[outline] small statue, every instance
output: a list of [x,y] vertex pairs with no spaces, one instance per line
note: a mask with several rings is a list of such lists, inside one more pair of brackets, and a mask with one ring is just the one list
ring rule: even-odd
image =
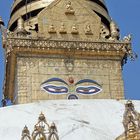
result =
[[60,32],[62,34],[68,33],[66,31],[66,29],[64,23],[62,23],[60,29],[59,33]]
[[123,41],[128,42],[130,42],[132,37],[130,33],[128,36],[124,36]]
[[53,24],[52,23],[49,27],[49,31],[47,32],[52,33],[56,33],[56,32],[55,28]]
[[73,9],[70,1],[68,2],[67,2],[66,6],[66,10],[65,14],[74,14],[75,13]]
[[86,24],[85,30],[85,34],[90,35],[92,35],[93,34],[91,28],[92,27],[88,24],[87,26]]
[[72,26],[72,32],[70,33],[74,34],[78,34],[78,30],[75,24]]

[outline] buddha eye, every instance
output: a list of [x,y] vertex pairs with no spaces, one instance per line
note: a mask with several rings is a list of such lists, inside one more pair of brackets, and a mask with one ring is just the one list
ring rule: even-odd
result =
[[95,86],[80,86],[76,88],[76,93],[81,94],[87,95],[91,95],[96,94],[102,91],[103,90],[99,87]]
[[60,86],[56,85],[58,86],[49,84],[45,84],[41,86],[43,90],[44,90],[50,94],[60,94],[58,95],[63,94],[67,94],[68,92],[68,88],[65,86]]

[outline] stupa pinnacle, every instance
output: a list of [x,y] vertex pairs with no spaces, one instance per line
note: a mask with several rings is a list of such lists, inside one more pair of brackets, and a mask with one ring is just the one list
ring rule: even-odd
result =
[[122,75],[122,67],[128,56],[132,54],[131,45],[131,39],[129,35],[123,39],[120,39],[120,31],[116,23],[112,21],[108,13],[108,11],[104,1],[98,0],[30,0],[15,0],[12,7],[10,20],[9,21],[9,30],[6,35],[6,41],[3,41],[3,46],[6,52],[6,69],[4,89],[4,95],[12,100],[15,104],[31,102],[38,100],[61,99],[124,99],[124,89]]

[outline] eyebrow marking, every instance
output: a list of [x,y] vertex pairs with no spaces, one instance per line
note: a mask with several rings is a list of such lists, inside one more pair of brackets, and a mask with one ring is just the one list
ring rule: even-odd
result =
[[79,81],[74,85],[77,85],[88,82],[88,83],[92,83],[97,85],[101,87],[101,85],[94,80],[88,79],[84,79]]
[[40,85],[42,85],[46,83],[57,81],[58,82],[65,83],[63,84],[68,85],[65,81],[59,78],[53,77],[55,78],[51,78],[47,80]]
[[80,86],[76,88],[76,93],[80,94],[89,95],[97,94],[101,92],[102,90],[100,87],[96,86],[88,85],[90,86]]

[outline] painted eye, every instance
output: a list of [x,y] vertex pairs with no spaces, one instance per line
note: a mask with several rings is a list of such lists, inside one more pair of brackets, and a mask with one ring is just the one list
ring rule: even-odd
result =
[[68,92],[68,88],[64,86],[60,86],[52,85],[44,84],[43,86],[42,84],[42,89],[49,93],[50,94],[67,94]]
[[96,94],[102,91],[103,90],[99,87],[95,86],[80,86],[76,88],[76,92],[79,94],[90,95]]

